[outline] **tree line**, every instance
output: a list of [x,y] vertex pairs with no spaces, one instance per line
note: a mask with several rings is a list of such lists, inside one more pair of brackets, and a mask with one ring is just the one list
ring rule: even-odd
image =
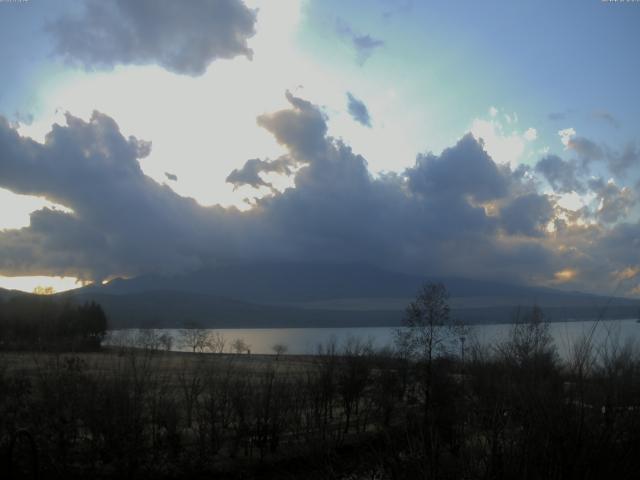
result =
[[61,299],[49,296],[24,294],[15,296],[5,300],[0,297],[0,350],[48,350],[75,351],[99,349],[108,327],[107,317],[101,306],[93,301],[78,305],[69,299]]
[[314,356],[213,355],[165,352],[152,346],[99,354],[47,354],[36,358],[31,376],[13,366],[9,357],[0,354],[0,467],[29,476],[69,478],[215,478],[408,479],[530,479],[635,478],[640,467],[640,357],[634,344],[621,342],[612,331],[603,344],[593,346],[589,334],[575,344],[568,359],[560,360],[541,309],[522,310],[508,337],[494,345],[479,344],[450,315],[445,287],[427,284],[407,310],[405,329],[399,329],[393,349],[376,350],[370,342],[352,338],[341,344],[332,341],[319,345]]

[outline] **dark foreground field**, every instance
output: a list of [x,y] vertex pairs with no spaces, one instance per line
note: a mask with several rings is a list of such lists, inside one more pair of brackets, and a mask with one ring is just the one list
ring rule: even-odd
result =
[[366,479],[459,478],[482,479],[505,478],[636,478],[640,467],[640,362],[635,350],[612,341],[599,350],[580,343],[570,361],[561,365],[542,330],[524,329],[493,349],[468,348],[466,359],[443,357],[417,363],[396,353],[376,351],[356,340],[340,348],[326,344],[315,356],[272,356],[162,352],[142,349],[112,350],[95,353],[0,353],[0,478],[307,478]]

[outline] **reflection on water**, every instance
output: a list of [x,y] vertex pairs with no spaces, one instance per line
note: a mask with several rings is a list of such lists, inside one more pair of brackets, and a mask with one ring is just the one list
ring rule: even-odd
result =
[[[393,327],[360,327],[358,328],[276,328],[254,329],[208,329],[211,334],[219,333],[225,340],[224,352],[232,352],[234,341],[240,339],[244,341],[251,353],[260,354],[274,354],[274,345],[285,345],[288,354],[312,354],[317,352],[317,346],[335,340],[340,347],[351,337],[371,342],[377,348],[393,345]],[[634,342],[640,333],[640,324],[633,320],[619,320],[602,322],[586,321],[550,323],[550,330],[561,358],[567,358],[574,343],[592,334],[593,344],[597,349],[608,341],[617,341],[621,343]],[[466,342],[467,346],[476,341],[484,345],[494,345],[508,337],[512,324],[497,324],[472,326]],[[130,329],[112,331],[104,343],[110,345],[133,345],[140,340],[140,330]],[[181,343],[180,329],[164,329],[155,331],[167,335],[172,339],[171,350],[188,351],[192,349]]]

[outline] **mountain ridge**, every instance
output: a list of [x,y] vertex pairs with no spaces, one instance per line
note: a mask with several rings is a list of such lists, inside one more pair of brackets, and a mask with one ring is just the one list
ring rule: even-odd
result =
[[83,287],[70,294],[85,300],[95,300],[102,303],[118,324],[154,324],[168,326],[179,326],[188,321],[196,321],[208,326],[366,326],[399,325],[406,307],[424,282],[441,281],[449,289],[453,314],[471,323],[501,323],[513,320],[519,307],[542,306],[550,320],[573,318],[595,318],[604,315],[608,318],[628,318],[640,308],[640,302],[630,299],[605,297],[581,292],[569,292],[548,288],[460,278],[438,278],[393,272],[361,264],[265,263],[245,263],[198,271],[175,276],[147,275],[130,279],[117,279],[105,285]]
[[[595,318],[636,318],[640,309],[640,301],[578,292],[568,292],[555,289],[472,279],[430,277],[393,272],[362,264],[264,263],[229,265],[177,275],[146,275],[130,279],[117,279],[105,285],[92,285],[56,294],[56,298],[71,299],[80,302],[95,301],[103,305],[113,328],[141,327],[178,328],[193,323],[212,328],[226,328],[394,326],[400,324],[407,306],[424,282],[441,281],[451,294],[450,301],[453,317],[468,323],[503,323],[513,321],[523,309],[536,305],[542,307],[549,321]],[[0,289],[0,299],[27,293]]]

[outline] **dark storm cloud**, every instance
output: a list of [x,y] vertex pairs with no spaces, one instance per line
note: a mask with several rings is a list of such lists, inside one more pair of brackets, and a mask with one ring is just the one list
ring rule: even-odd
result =
[[640,222],[634,223],[620,223],[606,233],[594,247],[594,256],[601,256],[601,258],[608,258],[612,262],[621,266],[638,265],[639,261],[640,243]]
[[150,145],[133,137],[123,138],[114,120],[95,112],[89,123],[67,114],[67,126],[54,125],[42,144],[20,136],[4,119],[0,119],[0,185],[17,193],[41,196],[72,209],[73,214],[45,209],[32,214],[30,227],[0,233],[0,271],[11,274],[72,274],[91,279],[101,279],[115,273],[132,274],[159,269],[163,271],[180,271],[200,265],[211,252],[223,247],[228,235],[219,233],[216,228],[230,230],[226,223],[231,213],[219,208],[203,208],[193,200],[177,196],[169,187],[158,184],[142,172],[138,160],[149,153]]
[[579,169],[575,163],[571,161],[566,161],[555,155],[548,155],[537,162],[535,167],[535,171],[543,176],[555,191],[559,193],[568,193],[572,192],[585,193],[585,187],[578,177],[580,174]]
[[509,178],[502,172],[480,144],[471,134],[467,134],[455,147],[445,149],[439,157],[432,154],[418,155],[416,167],[407,171],[409,186],[413,191],[430,197],[447,198],[457,198],[470,196],[477,202],[493,200],[507,195]]
[[554,208],[548,196],[532,193],[515,198],[509,202],[501,211],[502,227],[510,234],[537,237],[545,236],[545,227],[554,218]]
[[[419,155],[414,166],[401,173],[372,176],[365,160],[342,141],[328,136],[325,115],[315,105],[287,93],[290,108],[260,116],[258,121],[288,152],[276,160],[254,159],[230,174],[228,181],[237,185],[268,186],[260,174],[271,172],[293,175],[294,186],[258,199],[248,212],[218,207],[204,207],[145,176],[137,160],[149,153],[150,145],[133,137],[124,138],[113,119],[96,112],[89,122],[67,115],[67,126],[54,126],[42,144],[21,136],[5,120],[0,121],[0,186],[21,193],[41,196],[72,209],[73,213],[44,209],[32,214],[30,227],[0,232],[0,274],[69,275],[90,279],[155,272],[178,272],[235,260],[366,262],[398,270],[426,274],[526,280],[553,278],[554,272],[566,267],[582,266],[585,271],[597,271],[593,257],[610,240],[605,229],[592,227],[585,233],[567,223],[552,237],[545,228],[553,217],[553,197],[536,194],[520,173],[496,165],[480,144],[469,134],[439,155]],[[606,267],[621,269],[626,258],[621,256]],[[617,192],[605,192],[613,211]],[[620,245],[617,250],[637,256],[637,251]],[[559,242],[565,247],[561,252],[553,246]],[[621,243],[629,238],[619,233]]]
[[[474,276],[491,274],[502,269],[502,275],[520,276],[518,267],[496,268],[498,258],[508,265],[529,265],[529,271],[547,268],[553,256],[543,247],[533,247],[528,241],[506,245],[500,243],[496,236],[500,228],[500,219],[489,215],[478,203],[507,197],[515,181],[510,171],[499,169],[471,134],[440,155],[424,155],[419,157],[415,166],[400,174],[391,174],[372,177],[364,159],[341,141],[326,136],[326,125],[318,121],[320,112],[309,103],[294,103],[294,108],[261,117],[261,122],[280,142],[301,165],[295,176],[295,188],[286,189],[282,194],[263,198],[258,204],[273,229],[283,234],[282,243],[294,240],[294,250],[304,257],[335,261],[363,261],[400,269],[436,273],[444,272]],[[305,134],[300,136],[289,136],[284,118],[300,120]],[[313,144],[313,155],[297,155],[293,152],[308,152]]]
[[367,107],[365,103],[358,99],[349,92],[347,92],[348,106],[348,111],[352,118],[359,123],[367,127],[371,127],[371,121],[369,113]]
[[109,1],[85,0],[82,15],[67,15],[50,24],[47,28],[54,38],[56,52],[72,63],[79,63],[88,69],[101,68],[111,68],[119,64],[133,64],[138,65],[157,64],[172,72],[196,76],[204,73],[210,63],[217,59],[227,59],[242,55],[251,58],[252,52],[247,45],[247,39],[254,35],[255,12],[249,9],[239,0],[190,0],[185,2],[172,0],[113,0]]

